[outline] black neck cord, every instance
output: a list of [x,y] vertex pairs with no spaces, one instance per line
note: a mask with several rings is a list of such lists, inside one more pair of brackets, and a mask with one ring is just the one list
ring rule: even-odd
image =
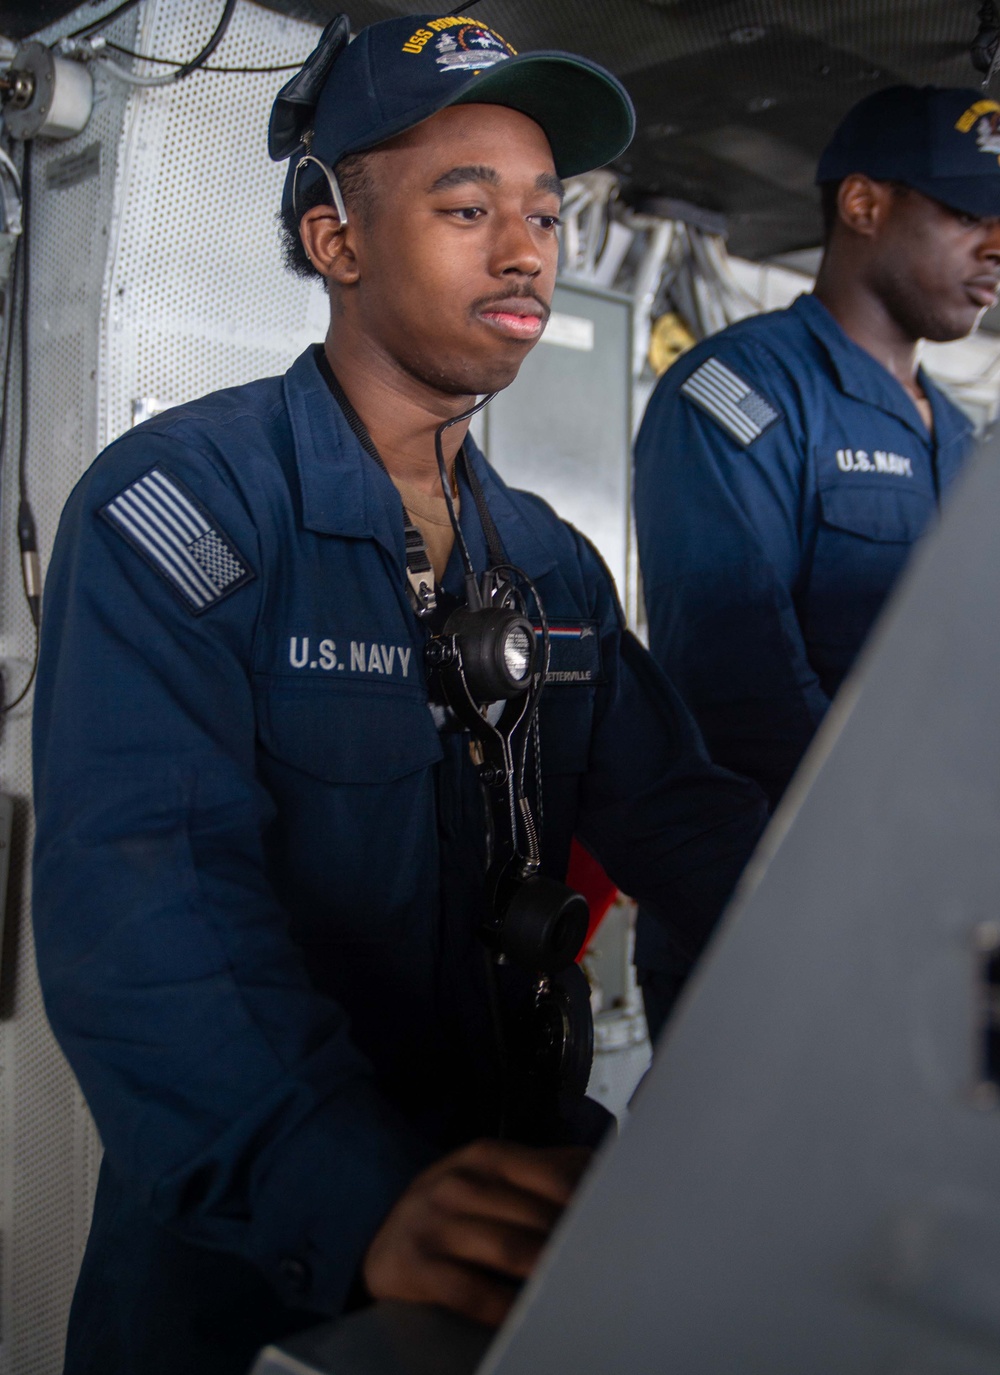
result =
[[[469,410],[442,423],[435,431],[435,449],[442,489],[454,535],[464,567],[468,601],[472,610],[481,607],[482,600],[469,550],[457,516],[443,452],[443,434],[446,429],[469,419],[485,407],[496,393],[488,395]],[[388,470],[367,428],[347,396],[332,369],[324,348],[317,349],[318,366],[352,431],[364,450],[388,476]],[[463,446],[459,453],[463,472],[473,497],[490,553],[491,565],[507,563],[506,556],[479,480],[468,460]],[[423,549],[423,542],[403,504],[409,562],[412,526]]]
[[[415,614],[420,618],[425,618],[436,610],[437,605],[433,571],[422,535],[403,503],[403,522],[408,595]],[[365,425],[355,410],[331,368],[321,345],[316,355],[319,369],[353,433],[364,450],[388,477],[388,471]]]
[[[547,679],[550,649],[550,630],[542,601],[532,580],[508,559],[478,476],[463,447],[458,456],[475,505],[488,547],[491,572],[511,574],[522,581],[534,597],[541,630],[542,650],[542,665],[532,687],[526,725],[532,734],[535,750],[536,774],[540,768],[539,745],[537,735],[537,712],[542,689]],[[443,423],[435,431],[435,448],[442,488],[454,534],[463,559],[468,604],[472,610],[482,607],[483,601],[468,548],[455,509],[443,451],[442,435],[447,428],[470,418],[492,400],[492,393],[470,410]],[[318,366],[352,431],[364,450],[388,476],[386,466],[366,427],[335,376],[324,349],[317,350]],[[523,799],[527,750],[527,742],[518,767],[518,793]],[[410,557],[410,530],[412,523],[404,505],[408,564]],[[522,819],[530,833],[532,829],[530,816]],[[537,850],[537,837],[529,842],[529,849]],[[414,530],[425,559],[422,537]],[[541,786],[539,775],[536,784],[540,806]]]
[[[533,581],[521,570],[510,563],[486,500],[485,492],[463,446],[457,457],[474,502],[488,548],[489,566],[481,590],[455,508],[443,448],[443,434],[448,428],[471,418],[493,398],[490,394],[468,411],[444,422],[435,430],[435,451],[443,495],[465,570],[466,598],[470,610],[482,609],[485,597],[492,595],[494,575],[505,573],[520,578],[534,597],[540,622],[542,645],[542,665],[530,687],[522,743],[513,762],[513,778],[510,793],[509,838],[514,858],[520,856],[519,831],[523,833],[527,854],[526,863],[534,872],[541,861],[542,797],[538,707],[548,671],[550,635],[546,613]],[[488,949],[483,946],[488,1002],[497,1051],[500,1082],[499,1120],[495,1129],[502,1139],[507,1135],[507,1119],[512,1087],[510,1063],[500,1003],[496,964]],[[318,367],[362,449],[388,475],[386,466],[369,432],[333,372],[324,349],[317,350]],[[538,817],[534,817],[526,792],[527,755],[533,746]],[[493,834],[491,805],[485,796],[488,836]],[[410,518],[404,504],[403,510],[409,558]]]
[[489,551],[491,567],[495,569],[508,564],[506,552],[488,506],[479,478],[472,464],[466,461],[463,448],[464,473],[475,503],[483,529]]
[[366,427],[344,392],[329,363],[324,349],[319,346],[316,355],[319,369],[342,411],[352,431],[367,454],[386,472],[385,465]]
[[[480,592],[470,554],[454,507],[443,450],[443,434],[446,429],[469,419],[485,407],[495,394],[489,394],[475,406],[466,412],[444,422],[435,430],[435,450],[441,483],[455,539],[459,547],[465,570],[467,600],[471,610],[479,609],[483,604],[483,598]],[[477,481],[475,487],[469,479],[471,470],[463,445],[460,454],[464,474],[471,490],[483,530],[489,543],[488,525],[499,540],[481,488]]]

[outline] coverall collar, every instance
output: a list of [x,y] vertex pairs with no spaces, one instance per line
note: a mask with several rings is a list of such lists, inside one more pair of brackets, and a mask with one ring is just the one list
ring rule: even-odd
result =
[[[892,415],[912,430],[926,443],[929,439],[927,429],[913,401],[899,382],[870,354],[849,337],[825,306],[812,294],[803,294],[796,299],[791,307],[826,351],[843,393]],[[934,422],[933,446],[938,449],[968,435],[972,425],[952,407],[945,405],[941,393],[921,368],[918,378],[931,406]]]
[[[364,452],[316,365],[315,346],[309,347],[284,375],[284,393],[293,437],[305,528],[320,534],[376,540],[405,566],[405,549],[400,498],[390,479]],[[505,486],[469,437],[464,448],[482,486],[495,520],[502,525],[507,556],[533,578],[552,570],[556,561],[541,533],[536,531],[511,499]],[[478,516],[471,498],[463,501],[461,523],[477,545]]]

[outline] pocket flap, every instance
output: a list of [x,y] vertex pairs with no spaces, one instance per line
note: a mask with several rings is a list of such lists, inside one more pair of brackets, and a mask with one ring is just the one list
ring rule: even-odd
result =
[[312,776],[332,782],[361,784],[390,782],[430,766],[442,758],[442,748],[427,702],[401,693],[388,693],[373,687],[364,692],[345,690],[334,684],[272,676],[258,680],[256,690],[259,739],[264,749],[273,757]]
[[935,504],[931,495],[923,491],[898,487],[889,488],[882,484],[843,483],[820,489],[819,495],[823,520],[825,524],[877,542],[912,544],[922,533],[935,513]]

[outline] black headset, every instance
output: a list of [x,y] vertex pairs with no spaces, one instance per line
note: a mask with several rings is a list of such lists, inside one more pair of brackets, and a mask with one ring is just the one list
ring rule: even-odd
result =
[[[457,515],[443,451],[444,431],[471,418],[493,399],[490,394],[473,408],[442,423],[435,431],[435,453],[449,518],[464,567],[465,602],[435,626],[442,616],[423,539],[404,508],[408,598],[415,614],[429,626],[424,662],[433,696],[438,696],[473,737],[472,755],[484,793],[488,837],[487,904],[479,932],[491,957],[490,981],[495,980],[495,966],[509,963],[528,976],[529,991],[501,1057],[515,1061],[515,1076],[543,1095],[583,1095],[593,1056],[593,1029],[587,981],[575,963],[590,924],[586,899],[564,883],[541,872],[540,835],[528,788],[528,764],[533,757],[534,791],[541,816],[541,765],[538,708],[548,672],[550,642],[548,622],[540,595],[531,578],[508,560],[477,475],[461,449],[458,462],[475,504],[489,552],[488,570],[477,576]],[[319,348],[316,361],[364,450],[385,470],[377,449]],[[525,592],[533,598],[540,628],[529,618]]]
[[[478,478],[462,452],[463,474],[473,496],[490,552],[490,569],[478,578],[455,512],[442,446],[445,429],[469,419],[493,398],[489,396],[470,411],[443,423],[435,433],[436,456],[449,515],[465,568],[466,604],[451,613],[439,634],[430,636],[425,653],[427,667],[449,707],[478,743],[477,765],[488,801],[491,823],[492,855],[488,876],[490,904],[481,934],[489,947],[531,974],[553,975],[573,964],[585,940],[590,914],[585,898],[565,884],[541,873],[540,839],[526,784],[528,756],[535,755],[536,795],[541,799],[538,708],[548,671],[549,629],[541,599],[532,579],[507,560]],[[541,645],[518,585],[531,592],[539,616]]]
[[[507,1088],[519,1135],[531,1134],[562,1100],[584,1097],[593,1059],[594,1034],[588,982],[575,962],[587,935],[590,909],[582,895],[541,872],[540,829],[542,795],[538,709],[548,671],[550,642],[548,622],[538,590],[528,575],[508,561],[476,473],[461,451],[462,471],[474,499],[491,558],[487,572],[477,579],[454,507],[441,443],[445,429],[470,418],[492,398],[488,397],[474,409],[439,426],[435,436],[437,462],[450,519],[465,569],[466,604],[451,613],[439,634],[432,634],[424,651],[429,677],[475,742],[474,756],[486,802],[489,836],[488,905],[479,931],[491,956],[489,974],[495,997],[496,964],[510,963],[529,977],[528,995],[521,1000],[512,1025],[498,1028],[501,1053],[513,1081]],[[533,753],[537,820],[527,788],[528,759]],[[533,597],[541,632],[537,636],[520,588]]]

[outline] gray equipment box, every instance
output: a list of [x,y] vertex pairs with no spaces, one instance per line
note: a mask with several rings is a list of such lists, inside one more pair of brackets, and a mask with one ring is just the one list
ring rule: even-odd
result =
[[480,435],[487,458],[509,485],[537,493],[594,542],[613,575],[623,600],[629,583],[631,396],[630,360],[632,307],[629,297],[583,284],[559,282],[553,295],[552,313],[542,339],[525,360],[514,383],[495,397],[486,410]]
[[844,688],[746,876],[742,892],[662,1044],[625,1133],[597,1167],[538,1275],[481,1369],[483,1375],[683,1372],[687,1375],[995,1375],[1000,1366],[1000,1113],[997,1108],[1000,948],[1000,615],[1000,464],[994,451],[968,472],[940,530],[922,547],[853,677]]

